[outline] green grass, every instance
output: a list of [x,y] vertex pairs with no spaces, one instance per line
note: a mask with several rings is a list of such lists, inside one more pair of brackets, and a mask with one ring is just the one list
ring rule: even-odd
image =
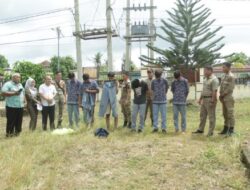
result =
[[[226,138],[216,135],[210,138],[204,136],[192,135],[191,132],[197,128],[199,121],[199,108],[196,106],[188,106],[188,130],[186,134],[175,134],[174,131],[172,115],[172,106],[168,107],[168,135],[159,134],[151,134],[151,128],[149,124],[146,124],[146,131],[142,134],[134,134],[125,129],[121,129],[111,132],[109,138],[105,139],[99,139],[93,136],[94,129],[85,129],[84,126],[74,134],[62,136],[54,136],[47,132],[42,132],[40,122],[37,131],[33,133],[28,131],[28,117],[24,118],[23,131],[20,137],[8,139],[4,138],[5,132],[5,118],[0,118],[1,123],[0,134],[0,189],[16,190],[22,189],[37,190],[59,190],[112,189],[125,190],[152,189],[175,190],[220,189],[224,190],[231,189],[250,189],[250,183],[245,174],[245,169],[240,160],[240,147],[242,142],[249,138],[250,132],[250,126],[249,122],[250,112],[250,99],[236,101],[235,117],[236,115],[236,128],[237,134],[231,138]],[[217,117],[216,134],[222,129],[223,123],[220,104],[218,104],[217,111]],[[100,127],[104,127],[104,119],[96,118],[95,128]],[[65,115],[65,123],[68,116]]]

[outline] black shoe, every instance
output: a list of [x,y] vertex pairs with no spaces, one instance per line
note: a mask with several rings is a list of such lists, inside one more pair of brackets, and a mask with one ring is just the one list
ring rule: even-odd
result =
[[154,128],[152,132],[153,133],[154,133],[158,132],[158,128]]
[[162,133],[165,134],[167,133],[166,129],[162,129]]
[[136,132],[141,133],[142,131],[142,129],[138,129],[138,131]]
[[234,127],[230,127],[227,134],[228,136],[232,136],[234,133]]
[[224,126],[223,130],[218,134],[223,135],[224,135],[228,133],[229,128],[226,126]]
[[131,122],[128,123],[128,128],[131,128]]
[[195,130],[197,131],[191,133],[196,134],[202,134],[204,132],[200,130]]
[[125,128],[127,125],[127,121],[124,121],[123,127]]

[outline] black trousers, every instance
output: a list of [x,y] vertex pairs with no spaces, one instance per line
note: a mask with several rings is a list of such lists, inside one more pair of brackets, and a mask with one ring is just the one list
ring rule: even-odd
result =
[[6,129],[6,135],[7,137],[15,135],[19,135],[22,130],[23,111],[23,108],[14,108],[6,106],[6,116],[7,120]]
[[53,106],[43,106],[42,111],[42,124],[43,130],[47,130],[47,122],[49,116],[50,127],[50,130],[54,130],[55,128],[54,119],[55,121],[55,105]]

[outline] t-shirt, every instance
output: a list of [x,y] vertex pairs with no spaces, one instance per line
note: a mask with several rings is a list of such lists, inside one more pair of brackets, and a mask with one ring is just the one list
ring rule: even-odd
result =
[[24,106],[24,89],[22,85],[22,84],[19,83],[17,84],[12,81],[9,81],[5,83],[2,88],[2,92],[15,92],[20,90],[21,89],[22,89],[21,93],[19,95],[11,96],[5,98],[6,105],[7,107],[16,108],[23,108]]
[[146,102],[146,93],[148,90],[148,85],[143,81],[141,81],[140,86],[137,88],[133,88],[134,92],[134,104],[145,104]]
[[[49,97],[50,98],[55,96],[57,93],[55,86],[51,84],[52,85],[47,86],[46,84],[41,84],[43,85],[40,85],[39,89],[39,93],[46,97]],[[50,105],[47,100],[44,100],[41,96],[41,102],[43,106],[51,106],[55,105],[55,98],[53,98],[52,102]]]
[[152,81],[151,88],[153,92],[153,103],[165,103],[167,102],[167,98],[166,96],[168,89],[168,84],[167,80],[166,80],[162,78],[158,79],[155,79]]
[[[83,96],[83,94],[87,89],[92,90],[98,90],[98,86],[97,82],[93,80],[93,81],[88,82],[84,82],[81,84],[80,91],[80,95]],[[93,99],[94,103],[96,100],[96,93],[91,93],[91,95]]]

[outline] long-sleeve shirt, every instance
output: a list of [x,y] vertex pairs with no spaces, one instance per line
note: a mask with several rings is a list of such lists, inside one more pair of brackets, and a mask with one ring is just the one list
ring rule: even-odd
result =
[[171,90],[173,94],[173,104],[184,105],[186,104],[187,97],[189,93],[189,87],[187,79],[186,79],[182,77],[178,80],[178,79],[173,81],[171,86]]

